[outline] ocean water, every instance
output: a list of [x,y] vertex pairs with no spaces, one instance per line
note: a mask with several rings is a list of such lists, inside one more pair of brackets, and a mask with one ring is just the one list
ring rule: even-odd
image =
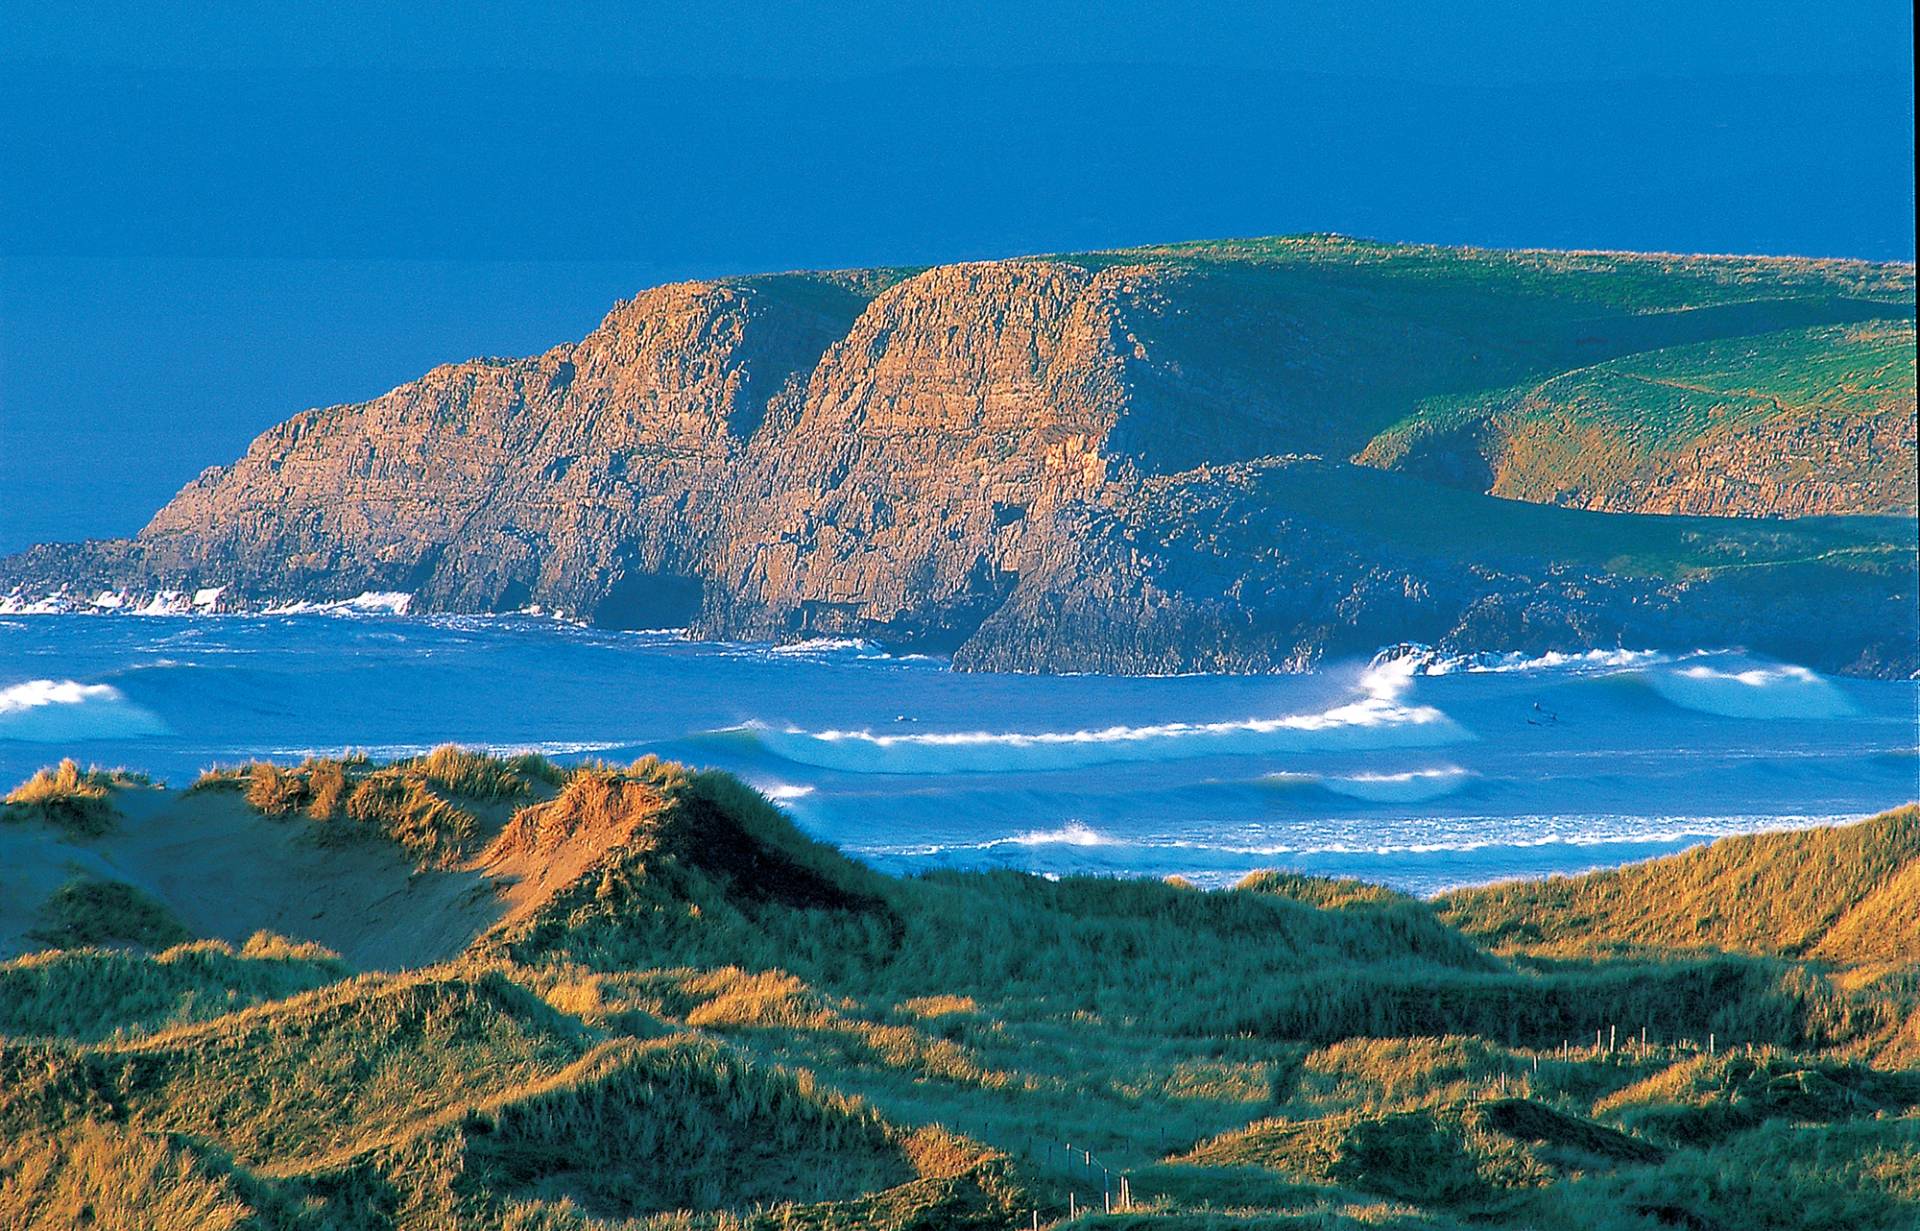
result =
[[1179,875],[1214,886],[1264,867],[1363,877],[1421,892],[1521,875],[1579,871],[1668,852],[1721,835],[1851,820],[1920,796],[1916,725],[1920,683],[1837,679],[1721,651],[1672,656],[1638,652],[1455,661],[1407,651],[1298,676],[1050,677],[952,673],[944,661],[846,640],[786,646],[692,642],[673,632],[610,632],[531,617],[409,617],[376,610],[318,610],[264,616],[0,615],[0,782],[11,784],[60,756],[139,769],[181,784],[210,764],[361,749],[385,758],[448,743],[623,761],[646,752],[735,771],[774,799],[806,830],[892,872],[947,866],[1020,868],[1047,874]]

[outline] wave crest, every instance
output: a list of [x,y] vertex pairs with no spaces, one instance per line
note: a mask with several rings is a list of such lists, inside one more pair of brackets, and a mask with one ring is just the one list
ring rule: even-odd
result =
[[[1516,651],[1487,651],[1465,654],[1445,654],[1427,645],[1410,642],[1383,649],[1373,658],[1369,671],[1393,667],[1414,675],[1491,674],[1561,672],[1581,674],[1633,670],[1674,661],[1675,656],[1658,651],[1617,648],[1570,652],[1550,651],[1533,656]],[[1706,651],[1695,651],[1678,657],[1695,657]]]
[[1411,674],[1390,663],[1361,676],[1361,698],[1321,711],[1277,717],[1201,723],[1182,722],[1063,731],[1015,732],[992,731],[880,733],[867,729],[810,731],[751,723],[737,729],[786,760],[847,772],[913,774],[1020,772],[1079,768],[1108,763],[1172,760],[1213,755],[1253,755],[1438,745],[1472,738],[1437,707],[1405,704],[1401,698],[1411,681]]
[[68,680],[35,679],[0,689],[0,740],[41,743],[56,743],[133,738],[165,734],[168,728],[155,714],[129,701],[118,689],[106,684],[89,684]]
[[1648,680],[1653,689],[1668,701],[1683,708],[1723,717],[1766,719],[1815,719],[1841,717],[1856,713],[1856,707],[1832,681],[1806,668],[1792,665],[1757,666],[1731,670],[1699,665],[1682,669],[1649,673]]

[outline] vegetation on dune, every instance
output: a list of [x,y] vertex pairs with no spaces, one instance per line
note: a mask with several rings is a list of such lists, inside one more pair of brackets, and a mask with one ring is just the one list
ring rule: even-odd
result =
[[1901,1114],[1920,1108],[1920,1071],[1881,1071],[1860,1063],[1800,1056],[1769,1049],[1693,1057],[1600,1099],[1595,1107],[1644,1135],[1678,1145],[1709,1145],[1768,1121],[1827,1122]]
[[376,765],[364,755],[353,754],[340,758],[312,758],[289,768],[265,762],[206,771],[193,785],[192,791],[238,790],[253,809],[272,817],[302,816],[327,826],[320,832],[333,839],[372,834],[394,842],[427,867],[447,864],[472,851],[481,828],[472,806],[520,802],[566,781],[566,773],[538,753],[503,758],[446,745],[422,756]]
[[1798,1125],[1774,1121],[1708,1150],[1680,1150],[1658,1165],[1599,1174],[1544,1191],[1527,1213],[1536,1225],[1596,1231],[1865,1231],[1909,1231],[1920,1209],[1920,1119],[1909,1116],[1836,1125]]
[[97,1227],[119,1231],[241,1231],[262,1225],[229,1178],[213,1170],[188,1147],[164,1138],[90,1120],[68,1133],[0,1138],[0,1225],[20,1229]]
[[116,943],[159,949],[182,943],[192,935],[166,908],[133,886],[120,882],[78,877],[59,888],[41,907],[39,924],[28,936],[53,948],[70,948]]
[[[599,1046],[549,1079],[508,1088],[497,1098],[445,1113],[422,1129],[342,1163],[324,1163],[314,1170],[308,1188],[338,1204],[365,1172],[411,1175],[422,1189],[414,1216],[468,1217],[508,1199],[537,1197],[561,1182],[575,1202],[624,1217],[687,1208],[748,1207],[778,1200],[820,1201],[849,1198],[912,1180],[916,1175],[896,1132],[863,1104],[821,1088],[811,1076],[758,1065],[710,1042],[682,1036],[648,1041],[614,1040]],[[648,1160],[646,1168],[627,1165],[635,1158]]]
[[[1521,1226],[1549,1231],[1907,1226],[1920,1208],[1920,1068],[1920,985],[1920,969],[1880,933],[1910,915],[1911,809],[1850,828],[1731,842],[1602,877],[1454,894],[1432,904],[1363,884],[1266,873],[1219,893],[1154,882],[950,872],[893,880],[812,841],[737,780],[656,761],[570,770],[446,750],[389,766],[354,758],[218,774],[209,785],[254,794],[262,812],[392,837],[413,792],[485,822],[446,845],[482,867],[532,867],[561,880],[447,966],[354,978],[335,958],[282,941],[39,954],[0,966],[0,1209],[23,1228],[67,1227],[78,1205],[131,1176],[167,1190],[145,1227],[256,1226],[271,1231],[461,1227],[512,1231],[716,1231],[1061,1225],[1152,1228]],[[1131,1210],[1102,1211],[1125,1173]]]
[[7,795],[0,810],[0,821],[39,821],[53,825],[74,836],[84,838],[98,837],[112,829],[118,815],[109,795],[112,788],[150,785],[148,777],[123,770],[82,769],[69,757],[54,767],[41,769]]
[[1909,806],[1846,828],[1735,837],[1662,859],[1582,876],[1518,882],[1452,893],[1439,899],[1440,917],[1469,935],[1498,948],[1555,956],[1610,954],[1633,949],[1674,950],[1712,949],[1849,961],[1920,955],[1920,895],[1908,894],[1920,865],[1920,809]]
[[219,1017],[264,1001],[283,999],[345,978],[351,973],[336,956],[317,946],[260,933],[238,950],[223,942],[203,941],[177,946],[149,956],[123,951],[85,949],[36,953],[0,965],[0,1036],[63,1038],[88,1042]]
[[1565,1175],[1660,1160],[1665,1152],[1639,1139],[1526,1099],[1510,1098],[1385,1113],[1349,1113],[1317,1120],[1262,1121],[1200,1145],[1169,1162],[1209,1166],[1253,1166],[1279,1171],[1293,1178],[1326,1181],[1416,1203],[1468,1209],[1498,1207],[1515,1191],[1544,1188]]
[[245,1164],[285,1166],[354,1149],[359,1143],[382,1138],[425,1116],[561,1071],[591,1046],[579,1024],[557,1014],[525,990],[496,974],[477,973],[471,977],[430,975],[337,983],[290,999],[263,1003],[222,1018],[154,1033],[86,1058],[99,1072],[108,1096],[133,1123],[153,1129],[191,1133],[196,1125],[218,1124],[222,1146]]

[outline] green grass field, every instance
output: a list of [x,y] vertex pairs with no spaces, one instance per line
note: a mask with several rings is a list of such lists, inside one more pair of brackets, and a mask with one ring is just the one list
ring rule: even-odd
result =
[[[1364,885],[1274,873],[1219,892],[1149,881],[946,872],[905,880],[882,876],[809,839],[738,780],[655,761],[568,770],[449,751],[389,767],[358,760],[212,774],[167,817],[185,826],[199,809],[244,809],[240,822],[440,878],[477,874],[499,905],[492,924],[455,956],[417,969],[364,974],[297,936],[67,947],[0,963],[0,1225],[14,1227],[566,1229],[951,1227],[1699,1229],[1908,1228],[1920,1218],[1920,832],[1911,807],[1848,828],[1738,839],[1610,873],[1457,892],[1429,902]],[[418,816],[423,798],[466,815],[455,840],[427,843],[350,815],[365,782],[397,782],[398,817]],[[65,907],[75,928],[90,905],[117,917],[127,903],[83,894]],[[340,825],[364,825],[373,843],[340,848]],[[152,900],[151,908],[196,918],[189,902]],[[113,830],[73,838],[111,850]]]
[[[1357,461],[1516,499],[1625,511],[1659,505],[1661,483],[1698,465],[1696,452],[1714,460],[1741,453],[1748,478],[1784,489],[1816,479],[1848,484],[1844,512],[1894,512],[1913,508],[1914,326],[1910,316],[1740,335],[1645,351],[1504,389],[1430,399],[1367,443]],[[1752,513],[1736,503],[1721,511]]]

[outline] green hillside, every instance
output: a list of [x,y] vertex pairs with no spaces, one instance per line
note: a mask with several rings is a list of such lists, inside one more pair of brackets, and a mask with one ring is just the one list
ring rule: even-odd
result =
[[[1369,442],[1356,460],[1517,499],[1617,510],[1758,512],[1776,506],[1788,511],[1893,512],[1914,508],[1915,331],[1911,317],[1743,335],[1647,351],[1499,391],[1431,400]],[[1735,458],[1747,464],[1753,504],[1704,507],[1725,492],[1670,490],[1705,462],[1723,483]],[[1795,510],[1789,492],[1832,503]]]
[[181,946],[43,951],[0,963],[0,1224],[12,1228],[495,1228],[516,1231],[826,1228],[1206,1227],[1847,1228],[1911,1227],[1920,1202],[1920,941],[1912,911],[1913,809],[1851,827],[1726,843],[1609,875],[1461,893],[1432,904],[1360,884],[1270,873],[1215,893],[1167,883],[974,872],[886,878],[811,840],[737,780],[653,761],[572,770],[446,751],[391,767],[359,760],[213,774],[198,791],[110,786],[101,825],[77,835],[38,815],[0,824],[0,863],[47,845],[110,853],[130,810],[230,835],[207,859],[260,861],[289,837],[361,874],[383,862],[411,877],[417,902],[470,912],[475,939],[449,951],[418,945],[419,968],[356,972],[299,936],[226,940],[261,920],[213,911],[176,877],[154,907],[222,932]]
[[[1735,388],[1775,385],[1791,404],[1816,407],[1838,421],[1881,403],[1870,394],[1832,392],[1865,374],[1897,401],[1904,373],[1906,406],[1912,407],[1914,273],[1911,266],[1848,261],[1477,249],[1382,243],[1336,236],[1298,236],[1168,245],[1058,258],[1092,267],[1145,264],[1165,271],[1139,303],[1134,325],[1142,403],[1157,414],[1136,447],[1171,449],[1163,470],[1299,451],[1389,463],[1400,456],[1388,441],[1422,432],[1423,416],[1489,405],[1515,386],[1528,388],[1612,363],[1634,366],[1669,348],[1719,347],[1761,371],[1734,379]],[[1654,381],[1614,403],[1613,414],[1629,419],[1670,417],[1671,389]],[[1647,361],[1656,374],[1670,361],[1686,369],[1687,359]],[[1882,511],[1865,507],[1835,507],[1832,512]]]

